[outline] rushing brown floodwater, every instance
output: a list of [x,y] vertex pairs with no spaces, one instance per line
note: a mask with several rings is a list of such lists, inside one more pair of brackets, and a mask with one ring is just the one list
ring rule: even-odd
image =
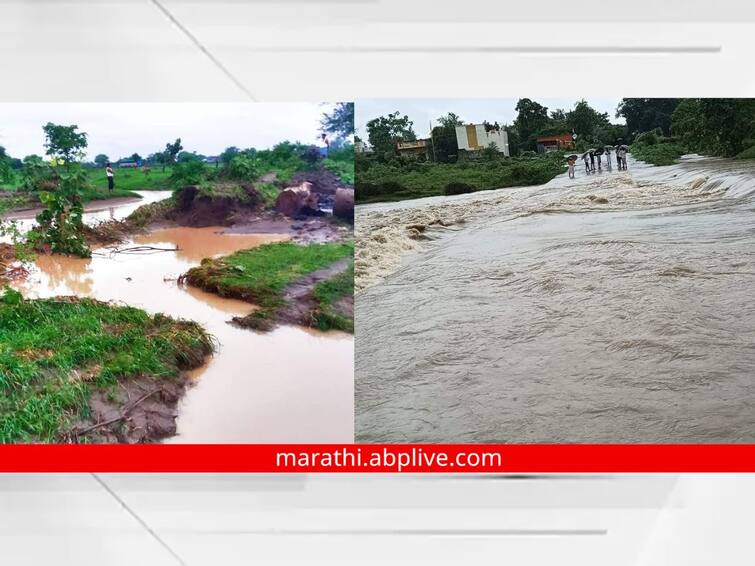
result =
[[[130,254],[96,255],[90,259],[40,255],[30,277],[21,287],[27,297],[75,295],[120,302],[155,313],[159,312],[200,322],[219,341],[218,351],[204,367],[191,373],[194,383],[178,407],[177,435],[168,442],[203,443],[351,442],[353,438],[353,341],[351,336],[338,333],[324,334],[296,327],[284,326],[264,335],[227,324],[233,316],[247,314],[254,308],[247,303],[219,297],[194,288],[178,287],[174,279],[205,258],[288,238],[281,235],[227,235],[218,233],[223,228],[174,228],[137,236],[121,246],[179,247],[181,251]],[[86,221],[125,217],[145,201],[96,211],[85,216]],[[165,193],[144,192],[145,199],[156,200],[167,197]]]
[[[691,158],[676,166],[653,168],[631,160],[629,173],[610,172],[569,181],[564,175],[544,186],[358,208],[357,271],[362,292],[357,296],[356,435],[361,442],[755,442],[755,163]],[[432,239],[426,242],[409,239],[406,226],[435,220],[466,223],[428,231]],[[595,203],[595,196],[608,199],[606,204]]]

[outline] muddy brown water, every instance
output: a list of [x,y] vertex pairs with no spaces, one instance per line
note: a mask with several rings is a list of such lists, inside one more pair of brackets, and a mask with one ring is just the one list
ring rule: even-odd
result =
[[[353,438],[353,338],[343,333],[322,333],[292,326],[282,326],[264,335],[227,324],[232,317],[248,314],[254,307],[248,303],[224,298],[190,287],[179,287],[174,279],[205,258],[225,254],[270,242],[288,239],[287,235],[265,234],[230,235],[221,233],[222,227],[206,228],[171,228],[137,236],[119,247],[146,246],[165,248],[179,247],[180,251],[113,255],[102,249],[90,259],[50,256],[38,256],[28,280],[18,286],[27,297],[46,297],[60,295],[77,295],[118,302],[199,322],[218,340],[218,350],[205,366],[191,372],[192,385],[178,407],[177,435],[166,442],[174,443],[218,443],[351,442]],[[124,217],[145,201],[98,209],[85,215],[85,222]],[[168,196],[161,192],[143,192],[145,198],[154,201]]]
[[[357,211],[357,268],[364,290],[356,296],[356,440],[367,442],[653,442],[755,442],[755,163],[686,157],[678,166],[653,168],[631,160],[629,173],[608,172],[571,181],[564,175],[543,186],[363,207]],[[407,239],[407,226],[439,218],[448,222],[448,228],[426,228],[429,241]]]

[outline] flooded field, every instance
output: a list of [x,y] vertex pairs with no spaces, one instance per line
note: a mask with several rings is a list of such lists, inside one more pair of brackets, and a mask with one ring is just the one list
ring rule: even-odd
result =
[[[349,442],[353,440],[353,341],[351,336],[333,332],[325,334],[290,326],[282,326],[265,335],[238,328],[227,323],[233,316],[248,314],[254,308],[251,304],[176,285],[176,278],[206,258],[289,238],[285,235],[221,234],[222,227],[211,228],[171,228],[137,236],[119,247],[148,246],[159,248],[180,248],[174,252],[110,253],[106,250],[97,250],[91,259],[51,256],[38,256],[28,280],[18,286],[27,297],[75,295],[120,302],[154,313],[160,312],[200,322],[217,340],[218,350],[205,366],[192,372],[193,385],[178,406],[177,435],[168,442],[205,443]],[[144,201],[102,207],[85,214],[85,222],[125,217],[141,204],[167,197],[166,192],[143,192]]]
[[755,338],[755,163],[686,157],[679,165],[655,168],[630,160],[628,173],[612,171],[570,180],[564,175],[543,186],[360,207],[357,212],[357,297],[356,422],[358,442],[755,442]]

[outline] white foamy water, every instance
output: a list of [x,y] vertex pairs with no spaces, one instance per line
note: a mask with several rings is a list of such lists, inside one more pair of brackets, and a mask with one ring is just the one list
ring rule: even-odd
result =
[[[755,379],[755,214],[755,163],[691,157],[672,167],[651,167],[631,160],[629,173],[613,171],[574,180],[561,176],[542,186],[360,208],[357,258],[362,290],[357,297],[356,424],[360,442],[755,442]],[[437,218],[449,227],[428,226],[417,240],[407,225]],[[386,242],[375,239],[369,228],[376,226]]]

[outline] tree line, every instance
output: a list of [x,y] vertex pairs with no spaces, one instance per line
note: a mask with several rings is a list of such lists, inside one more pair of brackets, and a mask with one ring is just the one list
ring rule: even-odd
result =
[[[537,137],[569,133],[576,133],[578,150],[620,142],[630,144],[635,140],[666,141],[680,144],[686,151],[718,156],[732,157],[749,150],[755,155],[755,125],[755,99],[695,98],[623,98],[618,105],[613,118],[624,118],[624,124],[614,122],[607,112],[599,112],[585,100],[578,101],[572,109],[551,109],[530,98],[520,98],[514,106],[517,114],[513,123],[500,126],[507,131],[511,156],[537,151]],[[396,142],[417,140],[412,122],[407,115],[395,112],[369,120],[366,125],[368,143],[374,151],[374,159],[385,162],[396,159]],[[440,162],[455,162],[458,156],[455,128],[465,124],[460,116],[452,111],[437,119],[430,135],[433,147],[431,159]]]

